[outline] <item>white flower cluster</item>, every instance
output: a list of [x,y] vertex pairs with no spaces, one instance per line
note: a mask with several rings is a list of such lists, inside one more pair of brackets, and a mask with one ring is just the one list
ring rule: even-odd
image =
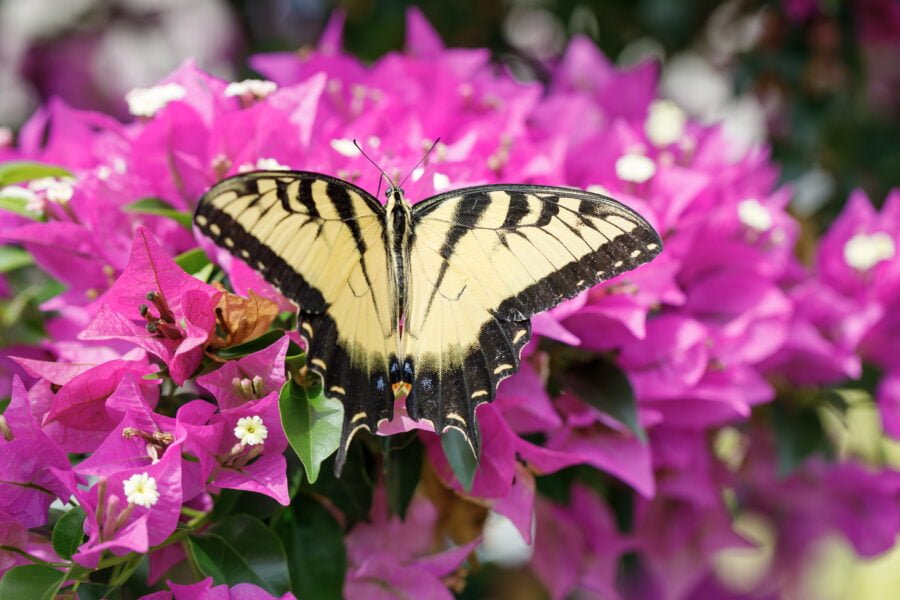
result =
[[135,88],[128,92],[125,97],[129,111],[132,115],[140,117],[153,117],[169,103],[184,98],[187,90],[181,85],[174,83],[168,83],[146,88]]

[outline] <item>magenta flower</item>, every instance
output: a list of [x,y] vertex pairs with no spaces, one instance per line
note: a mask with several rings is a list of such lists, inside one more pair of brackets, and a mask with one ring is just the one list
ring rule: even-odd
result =
[[449,600],[454,597],[440,580],[458,569],[479,543],[477,539],[470,543],[441,551],[434,552],[434,539],[431,534],[436,523],[437,514],[434,506],[421,498],[415,499],[409,507],[405,520],[387,516],[386,496],[380,487],[373,503],[370,522],[357,524],[346,537],[348,568],[344,591],[346,597],[393,599],[398,598],[433,598],[437,600]]
[[857,192],[852,195],[842,213],[822,239],[818,254],[817,265],[822,281],[845,296],[861,302],[870,299],[882,302],[897,296],[900,285],[900,261],[895,260],[900,242],[900,192],[894,191],[887,199],[880,213],[875,210],[863,192]]
[[572,462],[589,464],[624,481],[645,497],[652,497],[655,493],[655,486],[650,445],[636,437],[627,427],[605,414],[583,403],[573,396],[563,396],[558,403],[565,414],[566,426],[550,434],[546,444],[548,448],[573,457]]
[[162,591],[142,596],[140,600],[297,600],[293,594],[287,593],[280,597],[273,596],[258,586],[248,583],[238,584],[230,589],[227,585],[214,586],[211,577],[193,584],[183,585],[168,581],[168,586],[171,591]]
[[273,344],[257,352],[226,363],[216,370],[196,379],[197,383],[211,392],[215,397],[220,408],[227,409],[235,408],[251,400],[255,400],[274,392],[279,391],[286,380],[284,363],[289,341],[286,336]]
[[138,229],[128,264],[120,277],[104,296],[99,311],[81,337],[85,339],[125,339],[145,349],[165,362],[174,381],[180,385],[196,370],[202,358],[203,348],[214,330],[216,321],[214,309],[221,294],[214,288],[185,273],[161,248],[154,238],[144,229]]
[[178,521],[183,500],[181,480],[181,456],[179,446],[169,446],[158,461],[146,466],[124,469],[103,477],[88,490],[81,489],[73,475],[66,478],[69,489],[86,513],[85,530],[88,538],[73,557],[76,562],[90,568],[96,567],[102,555],[106,550],[119,557],[131,552],[147,553],[150,547],[161,543],[174,531]]
[[12,567],[33,563],[29,559],[13,549],[22,551],[40,560],[51,562],[60,560],[49,540],[28,530],[27,526],[12,516],[7,514],[0,510],[0,580],[7,571]]
[[13,381],[11,402],[5,413],[1,416],[3,429],[0,433],[0,512],[18,521],[25,527],[38,527],[47,523],[49,506],[57,498],[66,499],[68,495],[67,487],[54,470],[65,473],[71,469],[66,453],[41,429],[39,420],[32,412],[29,396],[19,378],[15,377]]
[[246,401],[240,405],[217,412],[215,406],[202,400],[193,401],[181,407],[176,418],[176,439],[185,438],[185,451],[199,459],[197,478],[213,491],[224,488],[252,491],[268,495],[283,505],[290,504],[287,486],[286,463],[283,453],[287,447],[287,440],[281,426],[278,408],[278,393],[274,392],[256,401]]
[[747,510],[762,515],[778,533],[777,544],[771,572],[766,574],[764,585],[775,591],[796,583],[802,571],[801,565],[818,542],[827,536],[838,534],[847,540],[859,555],[866,557],[876,556],[893,546],[900,527],[900,513],[898,499],[900,492],[900,472],[888,469],[876,470],[854,462],[828,463],[819,459],[810,460],[788,478],[780,479],[774,476],[776,467],[774,451],[763,435],[759,435],[742,472],[741,500]]
[[614,599],[619,597],[616,584],[616,574],[620,556],[631,548],[632,543],[618,532],[612,513],[603,500],[580,484],[571,490],[571,500],[569,506],[560,506],[541,499],[537,506],[537,525],[531,567],[554,600],[568,597],[577,590],[589,591],[602,597]]

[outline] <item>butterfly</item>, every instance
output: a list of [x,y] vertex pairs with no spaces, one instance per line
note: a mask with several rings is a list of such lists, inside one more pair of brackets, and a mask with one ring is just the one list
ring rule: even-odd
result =
[[609,197],[573,188],[518,184],[482,185],[441,193],[411,206],[398,185],[389,186],[386,205],[354,184],[327,175],[297,171],[259,171],[234,176],[217,183],[199,200],[193,220],[198,228],[214,242],[248,264],[299,307],[299,330],[307,345],[307,367],[322,377],[324,393],[344,405],[343,427],[334,470],[340,472],[352,437],[361,430],[376,431],[379,424],[393,417],[396,390],[407,389],[406,409],[412,420],[427,420],[441,434],[454,427],[464,435],[477,455],[479,445],[475,407],[494,398],[497,385],[518,370],[521,351],[531,337],[530,318],[601,282],[649,261],[662,250],[662,242],[653,227],[636,212]]

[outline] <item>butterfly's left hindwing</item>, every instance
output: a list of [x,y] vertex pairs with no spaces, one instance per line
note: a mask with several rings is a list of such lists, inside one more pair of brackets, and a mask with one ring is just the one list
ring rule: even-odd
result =
[[632,210],[607,197],[568,188],[537,186],[494,185],[465,189],[433,197],[413,207],[413,239],[410,251],[410,281],[408,313],[405,320],[403,375],[413,388],[406,405],[412,417],[431,420],[439,432],[453,426],[463,431],[477,448],[474,409],[478,404],[493,400],[498,383],[518,370],[520,352],[531,336],[530,317],[554,306],[597,283],[639,266],[660,253],[662,244],[653,228]]
[[349,439],[362,427],[374,432],[380,419],[391,418],[394,396],[389,373],[392,362],[397,370],[396,294],[390,274],[385,240],[384,209],[370,194],[346,182],[315,173],[274,171],[256,172],[229,178],[217,184],[201,199],[195,213],[195,224],[213,241],[253,267],[299,307],[300,332],[308,346],[307,365],[322,377],[326,395],[340,400],[346,410],[338,463],[342,462]]

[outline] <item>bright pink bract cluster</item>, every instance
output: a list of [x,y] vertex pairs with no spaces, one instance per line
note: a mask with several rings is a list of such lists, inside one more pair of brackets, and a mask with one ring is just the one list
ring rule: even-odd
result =
[[[250,65],[275,85],[235,88],[187,64],[160,83],[180,91],[130,124],[51,101],[22,127],[15,147],[0,148],[0,159],[41,161],[71,170],[75,180],[20,186],[39,220],[0,212],[0,236],[24,248],[66,290],[45,303],[47,340],[35,347],[9,348],[4,393],[12,398],[0,421],[0,573],[36,559],[62,562],[42,534],[52,502],[83,507],[86,538],[71,558],[82,567],[101,567],[105,557],[148,552],[153,583],[184,557],[182,545],[166,544],[190,515],[207,514],[224,488],[266,494],[285,507],[291,500],[278,402],[290,337],[204,373],[197,372],[216,327],[221,290],[186,272],[173,258],[201,246],[226,273],[236,294],[255,292],[291,309],[258,275],[170,217],[122,209],[149,196],[187,213],[209,185],[228,175],[260,168],[288,168],[332,174],[374,189],[379,176],[349,142],[355,138],[390,175],[408,170],[437,137],[442,138],[425,168],[414,173],[404,192],[414,202],[446,189],[491,182],[545,183],[603,191],[636,209],[660,231],[666,248],[654,262],[610,281],[533,320],[535,334],[519,373],[500,387],[497,401],[477,410],[483,443],[480,465],[468,496],[511,522],[531,549],[530,568],[555,599],[582,588],[605,597],[692,598],[720,591],[712,559],[719,550],[752,544],[733,529],[733,514],[753,511],[775,524],[778,554],[768,586],[786,586],[814,543],[827,534],[841,534],[865,557],[889,549],[900,526],[900,477],[892,470],[814,457],[779,475],[778,439],[764,417],[750,420],[755,407],[789,405],[790,391],[824,388],[861,377],[864,362],[878,370],[877,401],[886,434],[900,437],[900,196],[894,192],[878,214],[862,193],[855,194],[806,267],[795,256],[801,226],[786,211],[790,191],[776,188],[776,173],[764,147],[736,157],[721,130],[689,121],[676,107],[657,99],[657,65],[648,63],[620,72],[586,39],[574,39],[546,83],[516,81],[479,49],[447,49],[417,11],[410,13],[406,51],[387,55],[369,67],[341,51],[340,19],[333,20],[317,49],[308,54],[256,55]],[[387,514],[382,481],[376,490],[370,521],[348,530],[345,592],[355,598],[377,593],[379,579],[410,597],[452,597],[443,583],[479,542],[436,551],[431,534],[438,517],[428,497],[416,495],[405,520]],[[568,390],[553,398],[547,391],[547,355],[541,337],[609,356],[630,382],[637,400],[636,422],[629,425]],[[595,467],[630,502],[625,522],[595,485],[573,484],[565,501],[536,493],[540,478],[580,466]],[[434,433],[421,432],[427,460],[447,487],[462,491]],[[716,433],[728,425],[744,433],[736,461],[715,452]],[[203,598],[214,584],[204,581],[147,596],[154,598]],[[623,580],[618,564],[631,554],[639,557],[641,572]],[[156,408],[177,387],[181,399],[173,414]],[[230,597],[271,597],[248,583]],[[397,418],[390,432],[410,430],[415,424]]]

